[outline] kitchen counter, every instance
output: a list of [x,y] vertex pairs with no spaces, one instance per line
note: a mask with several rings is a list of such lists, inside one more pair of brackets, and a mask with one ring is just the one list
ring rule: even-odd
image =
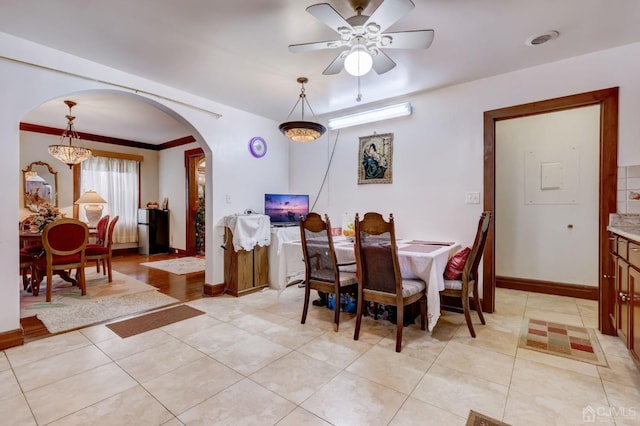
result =
[[640,225],[621,225],[613,226],[611,225],[607,227],[607,230],[611,232],[631,240],[635,241],[640,242]]
[[609,225],[606,230],[628,239],[640,242],[640,214],[611,214],[609,220]]

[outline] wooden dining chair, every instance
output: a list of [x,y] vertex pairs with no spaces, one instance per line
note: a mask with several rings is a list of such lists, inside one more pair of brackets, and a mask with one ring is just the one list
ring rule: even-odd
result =
[[[23,287],[25,291],[31,288],[35,276],[34,265],[35,260],[45,251],[40,240],[36,241],[20,240],[20,250],[19,254],[20,258],[20,270],[22,277]],[[19,224],[19,228],[20,232],[26,232],[30,231],[31,223],[35,215],[31,215],[22,220]]]
[[330,293],[335,295],[334,331],[338,331],[341,307],[341,294],[357,291],[357,278],[355,273],[340,270],[340,268],[349,265],[354,265],[354,262],[338,264],[334,248],[329,217],[325,213],[325,220],[318,214],[313,212],[308,214],[306,218],[300,218],[299,222],[305,270],[305,296],[301,323],[305,324],[308,311],[311,290],[314,289],[320,292]]
[[105,215],[97,222],[96,227],[95,244],[104,245],[107,237],[107,229],[110,217],[110,215]]
[[[103,275],[108,274],[108,282],[112,282],[112,251],[113,235],[114,229],[119,219],[119,216],[115,216],[109,223],[106,232],[105,237],[103,240],[103,244],[87,244],[85,252],[87,261],[95,261],[99,264],[102,263]],[[98,273],[99,271],[99,265],[98,267]]]
[[491,218],[491,212],[486,211],[481,214],[474,243],[465,262],[460,279],[445,279],[444,282],[445,289],[439,292],[441,296],[449,296],[460,298],[465,319],[472,338],[476,338],[476,334],[471,320],[470,311],[470,298],[473,298],[477,313],[483,325],[486,323],[483,315],[478,292],[478,267],[483,254]]
[[357,304],[357,315],[354,340],[358,340],[366,302],[395,306],[397,311],[396,324],[396,352],[400,352],[402,343],[404,308],[409,305],[419,301],[420,307],[421,329],[426,330],[426,285],[424,281],[417,279],[402,279],[398,258],[393,215],[386,222],[380,213],[367,212],[361,222],[358,213],[355,217],[355,250],[359,288]]
[[52,293],[52,278],[54,273],[64,272],[71,269],[77,269],[76,279],[82,295],[86,295],[86,286],[84,270],[86,264],[85,249],[89,236],[89,227],[83,222],[70,218],[62,218],[48,224],[43,230],[42,239],[45,255],[39,258],[35,262],[38,277],[36,277],[37,282],[33,284],[33,293],[37,297],[39,284],[38,278],[46,274],[46,302],[50,302]]

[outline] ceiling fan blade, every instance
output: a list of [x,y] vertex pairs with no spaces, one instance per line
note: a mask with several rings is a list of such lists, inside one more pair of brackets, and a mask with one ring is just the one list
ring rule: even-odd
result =
[[377,74],[382,74],[388,72],[396,66],[396,63],[383,52],[379,50],[377,54],[372,57],[373,61],[373,65],[372,66],[374,70]]
[[316,42],[297,44],[289,45],[288,48],[290,52],[295,53],[313,51],[325,49],[331,49],[336,48],[341,46],[335,45],[336,41],[323,41],[321,42]]
[[380,32],[384,31],[415,7],[415,4],[410,0],[384,0],[376,10],[371,15],[367,21],[367,23],[374,23],[380,26]]
[[335,58],[332,62],[322,73],[324,75],[334,75],[339,73],[344,67],[344,62],[347,52],[343,51]]
[[327,3],[320,3],[307,7],[306,11],[338,33],[340,28],[346,28],[353,30],[352,26],[330,5]]
[[427,49],[432,44],[434,37],[434,30],[416,30],[414,31],[409,31],[390,33],[385,33],[384,36],[391,36],[392,40],[391,44],[385,46],[382,48],[417,49]]

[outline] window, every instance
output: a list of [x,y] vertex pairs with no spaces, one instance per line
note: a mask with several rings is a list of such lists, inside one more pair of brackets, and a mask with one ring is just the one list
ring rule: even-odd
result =
[[[137,242],[137,211],[139,200],[139,186],[140,162],[143,157],[122,155],[115,153],[98,153],[94,151],[94,156],[80,164],[80,195],[89,190],[97,191],[108,203],[102,214],[108,214],[112,217],[119,216],[118,226],[114,229],[114,243],[132,243]],[[79,217],[82,221],[84,213],[79,210]]]

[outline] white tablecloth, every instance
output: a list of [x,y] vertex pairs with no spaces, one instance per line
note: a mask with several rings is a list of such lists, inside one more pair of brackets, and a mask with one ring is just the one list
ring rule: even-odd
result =
[[269,216],[260,214],[247,214],[239,215],[232,215],[224,217],[224,224],[233,232],[233,246],[236,251],[242,250],[251,251],[256,245],[261,246],[266,246],[270,245],[270,220]]
[[[436,247],[411,240],[397,240],[398,256],[402,276],[407,279],[416,278],[423,280],[427,287],[427,310],[428,330],[432,332],[440,315],[440,291],[444,290],[444,272],[449,257],[461,248],[460,244],[441,245]],[[283,242],[282,249],[279,276],[280,289],[286,287],[286,277],[298,274],[304,274],[305,267],[302,257],[301,244],[300,240]],[[343,237],[334,237],[334,246],[338,262],[343,263],[355,261],[354,244]]]
[[[288,241],[296,240],[300,240],[300,230],[299,226],[293,226],[289,227],[271,227],[271,244],[269,247],[269,280],[270,288],[281,290],[290,283],[304,279],[304,266],[301,273],[295,273],[296,268],[292,266],[290,270],[294,273],[288,277],[286,274],[286,260],[282,250],[283,244]],[[297,262],[303,258],[301,245],[298,245],[299,255],[290,254],[289,258]]]

